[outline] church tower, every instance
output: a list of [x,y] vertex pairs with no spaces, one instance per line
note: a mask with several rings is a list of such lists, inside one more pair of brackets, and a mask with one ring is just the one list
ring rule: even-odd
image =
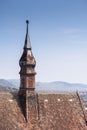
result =
[[26,20],[26,34],[24,46],[23,51],[23,53],[19,61],[20,69],[20,82],[19,97],[22,110],[25,117],[27,121],[37,117],[37,95],[35,91],[35,77],[36,73],[35,70],[36,62],[32,52],[32,46],[31,48],[30,38],[28,32],[28,26],[29,22],[30,21]]

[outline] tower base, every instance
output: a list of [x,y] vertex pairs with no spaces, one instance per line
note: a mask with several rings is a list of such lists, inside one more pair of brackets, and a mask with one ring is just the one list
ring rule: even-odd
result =
[[25,89],[21,89],[20,87],[19,94],[19,98],[22,111],[24,116],[27,122],[28,121],[35,119],[38,119],[38,106],[37,99],[37,95],[34,89],[33,88]]

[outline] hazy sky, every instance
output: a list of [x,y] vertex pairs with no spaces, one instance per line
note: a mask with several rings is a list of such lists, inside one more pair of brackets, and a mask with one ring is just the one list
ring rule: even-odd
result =
[[19,78],[19,70],[20,72],[19,63],[19,59],[21,56],[23,51],[24,39],[25,41],[26,26],[25,22],[27,18],[28,19],[30,20],[29,29],[29,33],[34,55],[36,59],[37,63],[36,71],[37,73],[36,80],[39,81],[65,81],[75,83],[75,82],[82,83],[87,83],[87,0],[0,0],[0,78],[10,79],[15,78]]

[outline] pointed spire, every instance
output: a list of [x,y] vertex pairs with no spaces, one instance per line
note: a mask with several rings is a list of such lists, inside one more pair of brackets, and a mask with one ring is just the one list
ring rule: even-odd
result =
[[25,42],[24,49],[28,49],[31,50],[31,47],[30,38],[28,34],[28,26],[29,22],[30,21],[26,20],[26,33]]

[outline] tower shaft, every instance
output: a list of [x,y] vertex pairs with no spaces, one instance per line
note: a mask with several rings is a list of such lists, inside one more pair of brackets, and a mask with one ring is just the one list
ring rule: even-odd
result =
[[35,59],[33,55],[31,46],[30,39],[28,32],[28,25],[29,21],[27,19],[26,24],[26,34],[24,46],[23,51],[23,53],[19,61],[20,69],[20,73],[19,71],[20,77],[20,82],[19,97],[22,110],[25,117],[27,121],[37,117],[37,101],[35,87],[35,76],[36,74],[35,69],[36,63]]

